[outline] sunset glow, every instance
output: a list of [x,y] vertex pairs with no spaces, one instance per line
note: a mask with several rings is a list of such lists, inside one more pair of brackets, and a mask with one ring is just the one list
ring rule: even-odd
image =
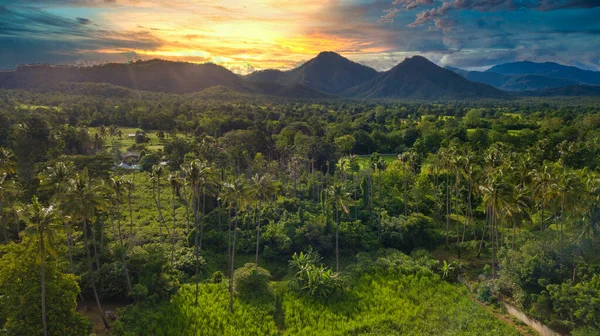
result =
[[[516,1],[513,5],[493,6],[485,1],[472,1],[478,5],[469,6],[456,2],[398,0],[386,2],[371,0],[341,0],[292,2],[275,0],[226,1],[208,0],[61,0],[57,1],[35,0],[12,1],[0,0],[0,67],[13,67],[19,64],[39,62],[81,64],[155,58],[193,62],[215,62],[242,73],[257,69],[274,68],[285,69],[293,67],[325,50],[336,51],[350,58],[381,70],[389,68],[406,56],[421,54],[441,64],[473,68],[490,66],[501,61],[523,60],[556,61],[594,69],[600,62],[598,55],[588,51],[600,48],[598,40],[588,41],[584,52],[581,45],[589,33],[600,28],[598,21],[600,7],[593,1],[538,1]],[[516,30],[522,33],[517,43],[511,37]],[[564,5],[551,7],[556,2]]]

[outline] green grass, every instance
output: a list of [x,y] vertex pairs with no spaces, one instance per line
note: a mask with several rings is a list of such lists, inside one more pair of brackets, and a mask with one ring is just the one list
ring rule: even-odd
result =
[[502,114],[505,116],[512,117],[514,117],[520,119],[522,118],[522,115],[518,113],[508,113],[506,112]]
[[273,298],[249,302],[236,298],[234,304],[235,314],[230,314],[228,310],[228,296],[226,282],[219,284],[201,284],[199,305],[194,305],[193,285],[184,285],[171,301],[153,305],[137,305],[127,308],[115,328],[115,335],[416,335],[519,335],[515,328],[497,319],[488,311],[467,297],[465,288],[449,284],[430,274],[411,274],[399,276],[364,275],[354,283],[353,288],[342,297],[318,300],[288,290],[284,282],[272,283],[278,293],[283,293],[278,304]]
[[277,329],[274,318],[274,304],[270,302],[247,302],[235,299],[233,315],[228,311],[229,299],[227,283],[218,284],[202,284],[199,291],[199,304],[195,306],[195,295],[194,286],[190,285],[183,286],[170,302],[162,302],[158,304],[132,306],[126,309],[113,331],[113,335],[213,335],[278,335]]
[[[370,155],[361,155],[356,157],[359,164],[362,170],[363,169],[368,165],[370,159]],[[388,165],[392,163],[397,160],[398,157],[397,154],[381,154],[381,156],[385,163]]]
[[[121,146],[120,148],[123,153],[130,147],[135,144],[135,139],[128,136],[128,134],[135,134],[140,128],[117,127],[122,133],[122,138],[106,136],[105,140],[105,145],[109,151],[112,149],[112,142],[120,142]],[[148,150],[153,151],[158,151],[164,149],[164,142],[169,140],[169,138],[165,138],[165,141],[161,141],[157,136],[158,130],[150,130],[145,133],[150,137],[150,141],[144,144]],[[88,130],[93,137],[97,132],[98,134],[99,127],[89,127]],[[192,137],[186,137],[184,134],[180,133],[176,136],[181,137],[190,138]]]

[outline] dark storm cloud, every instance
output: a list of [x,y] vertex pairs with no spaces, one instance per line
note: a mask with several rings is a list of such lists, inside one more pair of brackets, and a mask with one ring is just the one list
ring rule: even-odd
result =
[[[12,7],[0,6],[0,67],[13,67],[22,63],[50,62],[55,63],[69,63],[83,59],[101,61],[104,55],[97,55],[96,50],[133,49],[153,50],[164,43],[147,31],[135,32],[117,32],[90,24],[91,20],[84,18],[70,19],[54,15],[45,11],[32,7]],[[121,54],[120,59],[125,59]]]

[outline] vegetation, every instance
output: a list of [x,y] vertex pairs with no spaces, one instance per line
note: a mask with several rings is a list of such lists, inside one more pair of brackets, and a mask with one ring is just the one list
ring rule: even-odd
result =
[[[489,312],[501,313],[504,300],[560,332],[589,336],[599,332],[600,230],[600,103],[591,99],[488,101],[436,104],[411,102],[303,101],[240,96],[148,94],[141,97],[48,92],[0,91],[0,324],[7,335],[80,335],[109,332],[118,335],[179,334],[340,334],[517,334],[519,330]],[[139,153],[139,171],[123,165],[123,149]],[[95,314],[102,324],[92,326],[76,307],[90,315]],[[134,137],[118,143],[119,136],[134,131]],[[107,312],[105,306],[115,303],[123,309]],[[491,306],[485,308],[471,297]],[[458,277],[469,286],[455,283]]]

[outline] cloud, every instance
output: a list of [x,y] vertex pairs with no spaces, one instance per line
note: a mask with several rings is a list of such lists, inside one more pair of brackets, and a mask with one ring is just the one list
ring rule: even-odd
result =
[[395,17],[396,19],[397,14],[400,10],[397,8],[392,8],[390,9],[384,10],[384,12],[385,14],[376,22],[381,23],[389,23],[394,22]]
[[76,19],[79,24],[86,25],[91,23],[91,20],[85,18],[77,17]]
[[[452,0],[454,1],[443,2],[441,6],[435,7],[418,13],[414,21],[407,26],[412,27],[416,27],[439,18],[445,17],[451,10],[464,11],[490,12],[505,11],[514,11],[524,9],[534,10],[544,12],[565,9],[572,9],[593,8],[600,7],[600,1],[596,0],[515,0],[508,1],[503,0]],[[411,0],[396,0],[393,4],[399,4],[408,10],[418,7]],[[419,2],[424,0],[415,0]]]
[[70,19],[55,15],[43,10],[32,7],[17,7],[9,9],[5,6],[0,6],[0,62],[1,67],[13,67],[19,64],[28,63],[69,63],[92,60],[99,62],[107,60],[114,60],[117,55],[119,60],[125,60],[121,53],[128,50],[154,50],[165,42],[145,31],[116,31],[90,24],[91,20],[83,18]]
[[432,5],[434,1],[432,0],[396,0],[391,4],[394,5],[400,5],[407,10],[411,10],[416,8],[422,5]]

